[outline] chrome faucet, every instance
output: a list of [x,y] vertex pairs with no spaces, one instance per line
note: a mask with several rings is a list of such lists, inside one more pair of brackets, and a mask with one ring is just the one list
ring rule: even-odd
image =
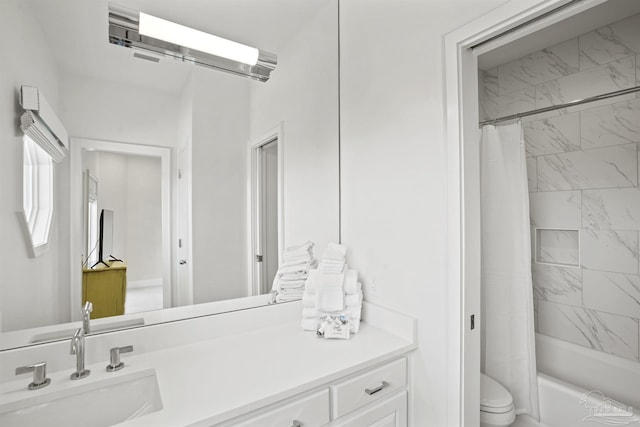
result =
[[83,322],[83,330],[85,335],[90,333],[90,314],[93,310],[93,306],[91,302],[87,300],[82,308]]
[[71,340],[70,355],[76,355],[76,372],[70,375],[71,380],[78,380],[86,377],[90,374],[90,370],[85,370],[85,354],[84,350],[85,342],[85,336],[82,328],[78,328],[75,333]]

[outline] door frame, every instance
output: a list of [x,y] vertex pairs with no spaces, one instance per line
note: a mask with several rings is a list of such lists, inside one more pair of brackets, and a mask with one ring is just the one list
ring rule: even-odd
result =
[[[187,137],[184,142],[176,151],[175,195],[176,199],[175,208],[175,258],[177,262],[174,264],[175,268],[175,287],[174,300],[175,306],[193,305],[194,301],[193,272],[193,234],[192,211],[193,204],[192,171],[192,141],[191,137]],[[185,220],[186,232],[186,240],[187,278],[188,282],[186,287],[178,280],[179,259],[179,242],[182,237],[180,234],[179,213],[179,208],[178,204],[180,201],[179,193],[180,185],[179,180],[184,180],[185,186],[187,205],[187,211]],[[182,171],[180,168],[180,159],[184,156],[185,167]]]
[[[444,56],[445,139],[447,158],[447,246],[448,320],[447,417],[449,426],[477,426],[479,422],[480,390],[480,333],[482,319],[480,315],[480,202],[479,171],[479,117],[477,52],[472,52],[471,47],[566,4],[572,0],[512,0],[452,32],[445,35],[443,40]],[[527,35],[552,23],[561,21],[608,0],[583,0],[489,43],[481,49],[485,52]],[[475,328],[470,330],[470,317],[475,313]]]
[[275,140],[278,144],[277,163],[277,183],[278,193],[277,197],[278,215],[278,265],[281,266],[284,249],[284,132],[284,121],[257,137],[252,139],[248,142],[249,148],[247,159],[248,163],[247,172],[247,180],[248,186],[247,195],[247,205],[249,209],[248,222],[248,277],[252,278],[248,285],[248,295],[253,296],[260,294],[260,287],[257,280],[258,273],[254,257],[254,251],[257,244],[258,238],[256,227],[257,219],[257,204],[258,190],[255,184],[256,182],[254,172],[257,166],[257,150],[261,147]]
[[[162,215],[163,307],[167,308],[172,306],[172,274],[174,270],[171,258],[172,239],[171,232],[171,148],[110,141],[79,138],[70,138],[70,224],[83,224],[83,185],[82,150],[100,151],[123,154],[140,155],[159,158],[161,162],[161,205]],[[83,230],[79,227],[72,226],[70,236],[70,317],[73,322],[81,319],[82,271],[78,264],[83,252]]]

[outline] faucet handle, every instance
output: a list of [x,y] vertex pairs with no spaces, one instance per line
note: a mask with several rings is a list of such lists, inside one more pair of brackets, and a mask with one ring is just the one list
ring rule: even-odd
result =
[[89,301],[87,300],[83,306],[82,310],[84,314],[85,313],[91,313],[93,310],[93,304]]
[[114,372],[119,370],[124,367],[124,363],[120,361],[120,355],[123,353],[133,352],[133,345],[122,347],[115,347],[110,349],[110,364],[106,368],[107,372]]
[[84,333],[89,335],[90,331],[90,313],[92,313],[93,309],[93,304],[89,301],[87,300],[83,306],[82,309],[83,325]]
[[46,362],[40,362],[35,364],[19,367],[15,369],[16,375],[19,375],[31,372],[33,372],[33,382],[28,385],[29,390],[34,390],[43,388],[49,385],[51,381],[50,378],[46,378]]

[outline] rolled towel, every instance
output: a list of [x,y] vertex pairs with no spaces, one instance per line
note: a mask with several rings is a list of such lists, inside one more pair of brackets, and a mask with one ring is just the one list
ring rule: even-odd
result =
[[362,298],[363,296],[361,292],[360,293],[347,295],[345,297],[345,305],[348,306],[360,306],[362,302]]
[[344,290],[346,294],[357,294],[361,289],[361,284],[357,282],[358,276],[357,270],[350,269],[346,271],[344,281]]
[[303,309],[304,308],[312,308],[315,310],[316,301],[315,296],[315,294],[311,294],[310,292],[306,291],[304,291],[302,298]]

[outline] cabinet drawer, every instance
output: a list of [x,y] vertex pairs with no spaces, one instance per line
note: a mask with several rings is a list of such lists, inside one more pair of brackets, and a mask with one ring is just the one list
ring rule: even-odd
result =
[[277,426],[287,427],[317,427],[325,425],[330,422],[329,405],[329,389],[324,389],[308,396],[297,399],[265,411],[250,415],[239,420],[224,424],[230,426],[253,427]]
[[332,427],[407,427],[408,423],[407,392],[404,389],[397,394],[379,400],[376,402],[335,421],[328,426]]
[[406,365],[406,359],[403,358],[368,371],[344,381],[332,385],[333,418],[336,419],[352,411],[377,400],[399,389],[406,387],[407,382]]

